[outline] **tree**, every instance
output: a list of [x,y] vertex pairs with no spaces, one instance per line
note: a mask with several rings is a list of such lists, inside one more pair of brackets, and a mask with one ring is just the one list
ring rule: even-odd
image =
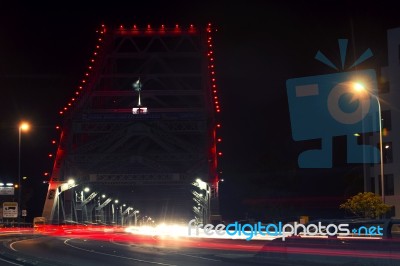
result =
[[363,192],[356,195],[350,198],[344,203],[340,205],[340,209],[345,209],[353,213],[353,214],[367,218],[377,218],[390,210],[392,207],[384,203],[380,197],[371,192]]

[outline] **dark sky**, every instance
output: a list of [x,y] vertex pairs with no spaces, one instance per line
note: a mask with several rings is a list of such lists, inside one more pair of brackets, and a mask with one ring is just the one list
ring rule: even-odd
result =
[[[215,38],[217,76],[220,89],[221,117],[224,155],[221,162],[225,182],[221,189],[224,209],[235,209],[242,216],[255,210],[252,205],[262,204],[268,199],[278,200],[288,194],[306,201],[308,196],[320,196],[324,194],[316,180],[328,179],[334,176],[347,176],[356,171],[354,166],[343,165],[340,150],[335,160],[339,166],[329,170],[302,171],[297,168],[297,155],[305,146],[292,140],[285,83],[290,78],[321,74],[334,73],[331,69],[314,59],[315,53],[320,49],[335,63],[339,63],[338,38],[349,38],[348,65],[369,47],[375,55],[362,66],[377,69],[386,63],[386,29],[400,26],[399,12],[392,1],[241,1],[237,4],[230,1],[216,1],[212,3],[205,1],[103,1],[76,3],[72,1],[32,2],[16,1],[12,4],[0,3],[0,82],[2,98],[0,120],[0,179],[17,180],[18,122],[23,118],[33,123],[33,130],[22,138],[22,174],[30,178],[25,188],[34,188],[32,200],[37,207],[44,198],[42,181],[44,172],[51,170],[52,162],[46,155],[56,149],[50,145],[51,139],[59,136],[53,127],[60,122],[58,112],[72,95],[83,73],[95,44],[95,31],[103,22],[107,25],[134,24],[173,25],[177,23],[204,25],[211,21],[218,29]],[[331,190],[344,195],[351,184],[351,179],[341,187],[331,186]],[[296,187],[301,188],[311,179],[310,194],[297,192]],[[276,179],[283,180],[281,185]]]

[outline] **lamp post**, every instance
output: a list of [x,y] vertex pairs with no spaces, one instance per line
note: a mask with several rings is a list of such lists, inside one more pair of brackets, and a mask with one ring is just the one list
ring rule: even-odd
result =
[[[375,94],[371,93],[367,93],[371,96],[376,100],[378,106],[379,126],[379,140],[380,146],[379,144],[380,156],[380,173],[381,193],[381,198],[383,203],[385,203],[385,199],[384,178],[384,172],[383,151],[383,147],[382,126],[382,115],[380,101],[379,97]],[[353,88],[357,91],[361,91],[365,92],[367,91],[363,85],[359,83],[355,83]]]
[[20,218],[22,213],[21,202],[22,187],[21,184],[21,133],[29,130],[30,126],[29,124],[25,122],[21,122],[18,129],[18,154],[18,189],[19,187],[18,196],[18,223],[20,226]]
[[137,226],[137,215],[139,212],[139,210],[136,210],[132,213],[134,213],[134,225]]
[[[113,201],[115,202],[114,203],[113,202],[111,206],[112,208],[112,223],[113,225],[117,225],[118,223],[118,212],[116,211],[117,207],[117,205],[119,202],[119,200],[117,199]],[[113,204],[115,203],[115,205]]]
[[381,192],[382,202],[385,203],[385,199],[384,176],[384,168],[383,163],[384,165],[383,158],[383,147],[382,128],[382,117],[380,101],[377,95],[371,94],[376,100],[378,104],[379,120],[379,127],[380,155],[380,171],[381,179],[380,177],[381,185]]

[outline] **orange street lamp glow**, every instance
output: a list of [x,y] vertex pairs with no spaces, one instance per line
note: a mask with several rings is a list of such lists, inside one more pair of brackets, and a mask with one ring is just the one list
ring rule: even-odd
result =
[[359,91],[364,91],[365,89],[365,88],[361,83],[356,82],[353,86],[356,91],[361,92]]
[[24,131],[28,131],[30,127],[30,125],[28,124],[29,123],[23,122],[21,123],[19,129],[20,127],[20,130]]

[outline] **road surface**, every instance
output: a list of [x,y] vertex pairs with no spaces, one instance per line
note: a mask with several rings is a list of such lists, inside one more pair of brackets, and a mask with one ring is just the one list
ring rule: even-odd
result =
[[185,266],[209,265],[213,266],[242,265],[301,265],[400,265],[400,243],[395,241],[381,242],[359,242],[355,244],[350,242],[342,241],[295,239],[268,241],[253,241],[222,239],[178,238],[168,237],[141,236],[117,231],[101,231],[72,230],[68,231],[55,231],[50,234],[46,233],[28,231],[0,233],[0,239],[2,243],[0,250],[0,265],[58,265],[62,266],[71,265],[87,266],[116,265],[120,266],[131,265],[170,265]]

